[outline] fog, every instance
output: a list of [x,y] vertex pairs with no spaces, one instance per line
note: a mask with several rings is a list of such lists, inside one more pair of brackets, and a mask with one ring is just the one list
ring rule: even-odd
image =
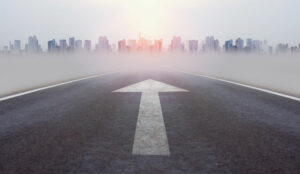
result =
[[51,55],[47,54],[33,55],[24,54],[22,55],[0,55],[0,78],[1,82],[0,89],[0,96],[5,96],[32,89],[76,79],[96,74],[103,73],[118,72],[123,73],[127,71],[131,71],[135,73],[142,73],[142,71],[156,71],[167,70],[174,71],[176,70],[203,74],[254,86],[272,90],[295,96],[300,96],[300,82],[298,78],[300,74],[300,56],[295,54],[262,55],[250,54],[229,54],[222,53],[211,54],[197,53],[193,54],[187,53],[142,53],[138,54],[128,53],[119,53],[99,54],[89,53],[87,54],[55,54]]

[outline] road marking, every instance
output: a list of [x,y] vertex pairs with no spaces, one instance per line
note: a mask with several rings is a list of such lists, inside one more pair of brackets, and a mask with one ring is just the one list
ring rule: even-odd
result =
[[113,74],[115,73],[105,73],[101,74],[93,75],[78,79],[65,82],[53,85],[48,86],[35,89],[19,93],[15,94],[0,98],[0,102],[14,98],[25,95],[40,91],[64,85],[69,84],[80,81],[94,78],[107,75]]
[[165,156],[170,155],[170,153],[163,116],[159,96],[159,92],[187,92],[189,91],[179,88],[160,82],[149,79],[120,89],[112,92],[140,92],[142,93],[139,110],[138,118],[134,140],[132,153],[135,155],[158,155]]
[[252,89],[264,92],[275,95],[290,99],[297,101],[300,101],[300,98],[294,96],[288,95],[273,91],[257,87],[252,86],[239,83],[227,80],[226,80],[219,78],[211,76],[198,74],[196,73],[181,71],[179,71],[179,72],[191,75],[203,77],[211,79],[220,81],[236,85]]

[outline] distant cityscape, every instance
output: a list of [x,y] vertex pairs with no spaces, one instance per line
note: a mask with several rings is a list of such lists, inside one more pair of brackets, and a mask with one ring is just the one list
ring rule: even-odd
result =
[[266,40],[262,41],[249,38],[245,40],[238,38],[235,40],[231,39],[226,41],[222,46],[219,41],[220,40],[214,38],[214,36],[207,36],[204,41],[192,40],[183,41],[180,36],[174,36],[169,45],[168,48],[163,48],[163,39],[155,40],[150,40],[143,37],[139,33],[139,39],[120,40],[115,44],[111,44],[106,36],[100,36],[94,47],[92,47],[92,40],[78,40],[74,37],[70,37],[68,40],[64,39],[57,41],[53,39],[47,42],[47,49],[43,50],[36,36],[30,36],[24,48],[22,47],[21,40],[14,40],[14,42],[9,42],[9,45],[3,47],[1,53],[7,54],[30,53],[61,53],[84,52],[88,52],[92,51],[97,52],[160,52],[164,51],[177,52],[190,52],[194,53],[199,52],[236,52],[269,54],[284,53],[293,53],[300,52],[300,44],[297,46],[289,46],[289,44],[283,43],[278,43],[274,49]]

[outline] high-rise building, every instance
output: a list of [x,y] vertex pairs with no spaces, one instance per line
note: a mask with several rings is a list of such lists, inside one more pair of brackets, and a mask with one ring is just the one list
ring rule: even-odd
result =
[[55,52],[56,50],[56,43],[55,39],[48,41],[48,52]]
[[169,50],[172,51],[184,51],[184,45],[181,40],[181,37],[179,36],[176,37],[175,35],[171,41],[171,45],[170,43]]
[[139,40],[137,42],[137,50],[140,51],[151,51],[152,48],[153,50],[152,40],[148,40],[145,38],[140,35],[142,34],[139,34]]
[[110,49],[109,41],[106,36],[100,36],[98,40],[98,44],[96,44],[96,50],[99,51],[109,51]]
[[66,51],[68,46],[67,45],[67,40],[63,39],[59,41],[59,45],[60,51]]
[[248,38],[250,39],[247,39],[246,47],[251,48],[252,48],[252,39]]
[[14,51],[21,51],[21,41],[19,40],[15,40],[14,43],[13,47]]
[[260,46],[262,46],[262,42],[258,40],[253,40],[252,43],[252,51],[257,52],[261,52],[262,51],[262,47]]
[[281,43],[277,45],[276,48],[276,53],[285,53],[289,52],[289,46],[290,45]]
[[130,51],[136,51],[137,49],[137,41],[132,39],[133,40],[128,40],[128,46]]
[[225,42],[225,51],[229,52],[233,51],[233,40],[229,40]]
[[75,47],[75,37],[71,37],[70,39],[69,37],[69,46],[72,51]]
[[40,46],[36,36],[30,36],[28,39],[28,43],[26,44],[25,49],[26,51],[32,53],[36,53],[41,51],[41,46]]
[[14,47],[12,43],[11,42],[10,40],[9,45],[9,51],[13,51]]
[[211,37],[206,37],[205,48],[205,50],[213,50],[214,48],[214,41],[215,41],[213,36],[209,36]]
[[75,48],[77,51],[82,50],[83,46],[82,45],[82,40],[75,40]]
[[244,40],[240,39],[242,38],[237,38],[239,39],[236,39],[236,47],[238,51],[242,51],[244,48]]
[[198,50],[198,41],[196,40],[189,40],[188,44],[189,48],[189,51],[192,52],[197,52]]
[[160,52],[162,51],[162,47],[163,41],[162,39],[158,40],[155,40],[154,42],[153,51]]
[[124,40],[120,40],[118,43],[118,49],[121,53],[122,52],[127,50],[126,42],[125,38]]
[[269,54],[273,54],[273,47],[271,46],[268,47],[268,52]]
[[84,49],[88,51],[92,50],[91,49],[91,40],[85,40],[84,43]]
[[298,47],[296,46],[292,46],[291,48],[291,52],[294,53],[298,52]]
[[215,40],[214,36],[208,36],[207,38],[206,36],[205,43],[203,46],[203,50],[206,51],[215,51],[219,50],[219,41],[217,40]]
[[247,52],[251,52],[253,48],[252,42],[254,41],[250,38],[249,37],[246,41],[246,45],[245,49]]

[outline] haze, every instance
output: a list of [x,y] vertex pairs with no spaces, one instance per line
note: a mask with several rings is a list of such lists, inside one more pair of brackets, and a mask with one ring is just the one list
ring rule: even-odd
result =
[[187,0],[183,1],[177,0],[128,0],[124,1],[120,0],[54,0],[0,0],[0,47],[7,45],[9,41],[19,39],[23,41],[22,46],[30,35],[37,35],[40,40],[44,49],[46,48],[46,42],[52,38],[60,39],[74,36],[79,39],[90,39],[94,41],[101,35],[106,35],[114,43],[123,38],[137,38],[139,32],[149,39],[164,38],[164,44],[168,43],[173,35],[180,35],[184,40],[193,39],[202,40],[208,35],[213,35],[223,43],[227,39],[241,37],[245,39],[249,37],[261,40],[267,39],[271,45],[281,43],[298,44],[300,36],[300,21],[299,17],[300,1],[296,0]]

